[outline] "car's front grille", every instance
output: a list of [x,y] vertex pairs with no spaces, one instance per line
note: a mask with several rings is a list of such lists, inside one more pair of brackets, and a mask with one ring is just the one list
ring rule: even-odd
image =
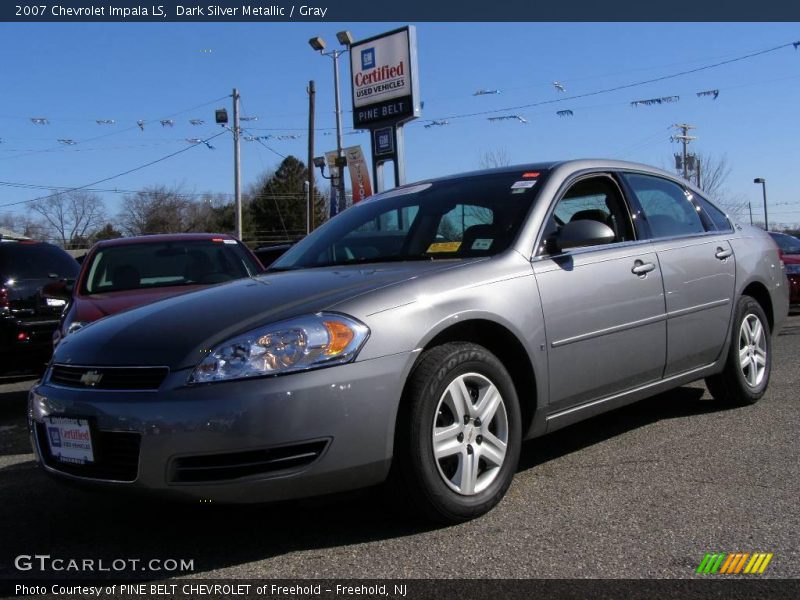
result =
[[64,463],[55,458],[50,451],[47,435],[46,426],[41,423],[36,423],[36,430],[37,440],[43,462],[49,467],[57,471],[79,477],[103,480],[129,482],[135,481],[137,477],[141,440],[141,434],[135,432],[97,431],[92,431],[92,444],[95,461],[91,463],[81,464]]
[[171,472],[171,483],[193,483],[231,480],[249,476],[296,468],[309,464],[319,457],[328,443],[324,440],[268,449],[230,453],[177,458],[173,462]]
[[168,367],[106,367],[72,366],[57,364],[52,367],[49,379],[51,383],[65,387],[84,389],[121,390],[157,390],[166,377],[169,371]]

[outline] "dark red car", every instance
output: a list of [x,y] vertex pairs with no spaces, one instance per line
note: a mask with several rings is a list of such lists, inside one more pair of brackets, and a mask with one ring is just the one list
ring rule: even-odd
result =
[[770,235],[779,247],[781,259],[784,263],[790,288],[790,304],[793,309],[800,308],[800,239],[791,235],[775,232],[770,232]]
[[212,285],[261,273],[264,269],[259,261],[245,245],[229,235],[217,234],[192,233],[155,235],[115,239],[99,242],[86,255],[75,283],[64,281],[48,286],[46,293],[53,296],[66,296],[71,299],[53,336],[54,346],[64,337],[97,319],[152,302]]

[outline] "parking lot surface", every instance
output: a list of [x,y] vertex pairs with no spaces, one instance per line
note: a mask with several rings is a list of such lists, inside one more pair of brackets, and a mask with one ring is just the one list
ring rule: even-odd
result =
[[[193,560],[195,577],[325,578],[692,578],[706,552],[769,552],[775,555],[762,577],[800,578],[800,360],[800,316],[792,316],[775,338],[772,380],[767,395],[753,407],[726,409],[712,401],[702,384],[694,384],[587,421],[524,445],[519,471],[505,500],[487,516],[458,526],[437,529],[401,518],[387,509],[378,491],[299,502],[255,506],[177,505],[124,496],[96,494],[58,485],[36,467],[29,445],[25,422],[26,392],[32,380],[0,382],[0,572],[2,579],[24,575],[14,568],[14,557],[23,554],[46,554],[67,559],[168,558]],[[170,577],[171,573],[149,573],[150,578]]]

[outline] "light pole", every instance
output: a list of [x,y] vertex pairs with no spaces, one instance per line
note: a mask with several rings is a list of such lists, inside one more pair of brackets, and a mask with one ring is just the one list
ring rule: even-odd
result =
[[338,206],[345,201],[345,190],[343,173],[346,162],[343,152],[339,81],[339,73],[338,60],[341,55],[346,53],[353,42],[352,34],[348,31],[341,31],[336,34],[337,39],[344,49],[336,49],[326,52],[326,43],[320,36],[309,39],[309,45],[322,55],[332,58],[334,69],[335,103],[337,142],[337,157],[336,161],[337,171],[336,189],[337,203],[336,212],[338,213]]
[[761,184],[762,186],[763,198],[765,218],[765,231],[769,231],[768,217],[767,204],[766,181],[764,178],[756,178],[752,181],[756,184]]

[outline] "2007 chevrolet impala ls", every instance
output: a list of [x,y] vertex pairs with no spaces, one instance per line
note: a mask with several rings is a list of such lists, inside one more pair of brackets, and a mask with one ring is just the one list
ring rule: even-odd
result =
[[[629,162],[582,160],[512,167],[421,182],[374,196],[337,216],[287,252],[265,274],[162,301],[97,321],[62,340],[41,383],[30,394],[29,417],[34,450],[47,473],[99,487],[139,488],[186,498],[230,502],[256,502],[301,497],[368,486],[387,480],[430,517],[451,523],[488,512],[504,495],[516,469],[522,441],[703,377],[719,403],[753,404],[766,392],[772,363],[771,338],[788,313],[787,279],[774,242],[761,230],[734,224],[696,189],[662,171]],[[162,286],[157,277],[142,285]]]

